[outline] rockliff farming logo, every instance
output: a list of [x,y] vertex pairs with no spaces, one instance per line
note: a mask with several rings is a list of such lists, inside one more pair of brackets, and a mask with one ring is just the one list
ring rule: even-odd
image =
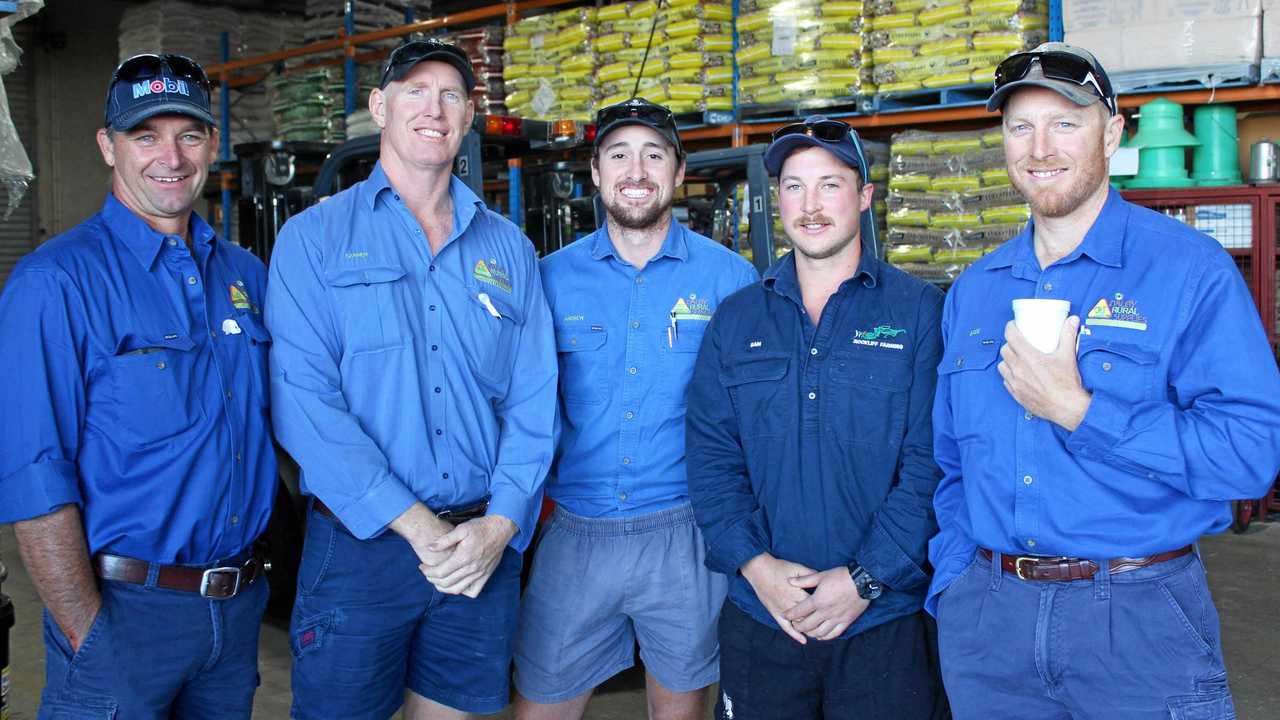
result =
[[175,94],[190,95],[187,83],[181,80],[162,78],[158,78],[147,81],[132,83],[132,94],[134,99],[153,94],[168,93]]
[[894,328],[886,323],[869,330],[855,330],[852,343],[856,345],[873,346],[888,349],[901,350],[905,347],[902,343],[888,341],[907,333],[906,328]]

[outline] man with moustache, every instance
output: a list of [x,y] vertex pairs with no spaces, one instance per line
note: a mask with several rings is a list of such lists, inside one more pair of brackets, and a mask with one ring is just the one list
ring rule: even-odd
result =
[[291,629],[294,654],[292,717],[384,720],[405,704],[405,717],[416,720],[496,713],[509,702],[508,677],[519,599],[520,554],[530,541],[554,447],[556,372],[553,331],[531,242],[451,174],[454,158],[472,122],[475,75],[463,51],[438,41],[413,41],[394,49],[368,105],[381,131],[380,159],[368,179],[291,219],[279,236],[270,271],[268,324],[274,332],[271,379],[278,439],[301,465],[303,493],[313,496]]
[[932,459],[930,414],[940,350],[941,291],[876,259],[867,166],[859,137],[844,123],[814,116],[776,131],[763,161],[779,180],[779,213],[794,248],[755,285],[725,300],[707,330],[690,386],[686,437],[691,502],[707,543],[708,566],[731,577],[730,594],[720,617],[721,679],[720,718],[739,720],[758,718],[931,718],[944,708],[923,605],[927,585],[926,544],[936,529],[929,503],[940,474]]
[[199,65],[184,56],[146,54],[125,60],[112,75],[98,147],[111,172],[111,190],[100,212],[26,256],[11,275],[0,301],[0,520],[13,523],[24,564],[44,604],[45,682],[38,718],[250,718],[256,685],[259,629],[269,592],[252,545],[267,526],[276,487],[275,457],[267,420],[267,335],[260,315],[267,274],[258,258],[220,237],[194,210],[219,144],[209,105],[210,83]]
[[603,228],[542,260],[543,280],[555,321],[560,365],[561,434],[549,494],[558,504],[539,542],[523,606],[516,650],[517,717],[523,720],[575,720],[582,717],[594,687],[633,663],[637,640],[645,667],[649,716],[665,720],[701,720],[706,715],[706,689],[718,679],[716,620],[727,589],[726,577],[704,566],[705,550],[689,504],[684,457],[685,389],[708,322],[725,297],[759,278],[747,260],[672,219],[673,195],[684,179],[684,152],[670,110],[638,98],[599,110],[591,167],[607,216]]
[[[1247,288],[1229,256],[1212,239],[1171,218],[1127,202],[1108,184],[1108,158],[1118,149],[1123,125],[1106,72],[1089,52],[1059,42],[1008,57],[999,67],[988,110],[1001,109],[1009,175],[1031,205],[1032,219],[1022,233],[976,263],[959,278],[947,298],[942,327],[946,343],[934,411],[935,453],[944,474],[934,502],[941,533],[929,545],[935,572],[928,606],[938,617],[944,680],[956,718],[1234,718],[1219,639],[1218,620],[1194,543],[1204,533],[1222,531],[1230,522],[1229,499],[1262,496],[1273,482],[1280,462],[1280,377]],[[1011,321],[1011,301],[1017,298],[1061,299],[1072,303],[1055,352],[1034,349]]]

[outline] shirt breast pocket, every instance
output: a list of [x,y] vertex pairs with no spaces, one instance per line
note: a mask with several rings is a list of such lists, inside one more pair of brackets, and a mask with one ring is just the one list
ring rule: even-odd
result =
[[607,331],[556,329],[557,351],[560,364],[560,393],[566,404],[598,405],[605,401],[604,378],[606,359]]
[[744,438],[771,436],[781,436],[790,430],[791,418],[796,399],[787,397],[789,382],[784,382],[789,372],[790,357],[786,355],[760,353],[728,359],[722,367],[719,378],[722,385],[729,393],[738,421],[740,436]]
[[836,351],[829,360],[828,370],[829,389],[826,393],[825,425],[843,441],[870,445],[879,448],[896,449],[901,443],[911,379],[911,368],[902,358],[881,353],[850,351]]
[[343,336],[349,354],[369,352],[402,346],[404,341],[397,285],[406,275],[405,268],[398,266],[372,266],[332,269],[326,272],[325,278],[334,296],[334,306],[343,325]]
[[681,321],[675,330],[666,327],[661,334],[659,351],[663,366],[663,377],[658,386],[660,396],[680,406],[687,404],[687,387],[692,375],[694,366],[708,323],[702,320]]
[[270,346],[272,341],[269,333],[263,324],[261,316],[241,310],[237,317],[237,322],[246,338],[247,350],[250,357],[250,366],[253,377],[253,389],[257,406],[265,410],[269,404],[268,361]]
[[114,425],[109,431],[128,445],[147,446],[172,439],[191,429],[205,417],[201,393],[189,383],[196,375],[197,352],[195,343],[188,336],[168,336],[160,340],[146,340],[136,343],[137,347],[121,352],[109,360],[113,405],[117,412]]
[[1009,398],[1008,393],[1003,386],[1003,381],[995,367],[999,357],[1000,344],[992,338],[989,343],[971,341],[956,346],[946,352],[938,367],[939,381],[948,383],[953,425],[959,431],[970,432],[975,428],[988,426],[991,419],[982,417],[992,411],[994,398]]
[[513,359],[518,333],[523,321],[523,314],[507,294],[501,291],[491,292],[477,285],[468,285],[469,296],[464,315],[467,327],[459,329],[473,372],[500,396],[510,379]]
[[1081,338],[1078,354],[1078,366],[1084,388],[1090,391],[1100,390],[1123,401],[1134,403],[1150,399],[1152,394],[1152,379],[1159,356],[1157,350],[1130,343],[1097,340],[1086,336]]

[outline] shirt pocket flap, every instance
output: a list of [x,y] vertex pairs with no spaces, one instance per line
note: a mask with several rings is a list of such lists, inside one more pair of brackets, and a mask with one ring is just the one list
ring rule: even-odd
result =
[[339,268],[327,270],[325,274],[326,281],[330,286],[339,287],[348,287],[358,285],[367,285],[377,283],[387,283],[397,281],[406,275],[405,269],[400,266],[369,266],[354,268]]
[[258,343],[271,343],[271,338],[269,333],[262,323],[260,317],[242,314],[238,322],[243,331],[254,341]]
[[994,342],[989,345],[983,344],[970,344],[947,351],[937,369],[939,375],[947,375],[959,372],[977,370],[985,370],[991,367],[997,360],[999,356],[1000,345]]
[[195,343],[188,335],[174,334],[147,337],[135,336],[127,336],[120,342],[115,356],[141,355],[166,349],[182,351],[190,351],[196,347]]
[[867,357],[871,353],[845,352],[832,357],[835,364],[832,374],[833,379],[852,383],[896,389],[904,388],[910,384],[911,369],[907,364],[893,358],[881,357]]
[[786,377],[790,361],[789,355],[766,355],[762,354],[736,358],[721,368],[719,377],[723,386],[730,387],[755,382],[776,382]]
[[606,332],[602,331],[572,330],[558,330],[556,333],[557,351],[564,353],[594,350],[602,348],[605,344],[607,336]]
[[1099,352],[1110,353],[1124,358],[1138,365],[1153,365],[1159,361],[1159,353],[1152,349],[1134,344],[1104,340],[1099,340],[1086,336],[1080,337],[1078,356],[1082,358],[1090,353]]

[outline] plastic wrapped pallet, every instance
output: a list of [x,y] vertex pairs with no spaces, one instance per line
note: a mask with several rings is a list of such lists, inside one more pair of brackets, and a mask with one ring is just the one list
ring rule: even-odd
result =
[[1065,42],[1089,48],[1111,74],[1133,71],[1158,70],[1234,64],[1256,64],[1262,53],[1262,24],[1263,0],[1180,0],[1176,2],[1135,2],[1131,0],[1062,0]]
[[739,87],[741,100],[748,104],[771,104],[785,102],[842,99],[874,94],[875,90],[868,70],[863,18],[865,2],[821,2],[817,0],[743,0],[737,22],[739,45],[736,58],[742,78]]
[[504,56],[503,81],[506,111],[512,114],[539,119],[588,119],[593,111],[597,93],[596,73],[601,54],[593,45],[600,32],[596,8],[572,8],[567,10],[526,17],[507,27],[503,42]]

